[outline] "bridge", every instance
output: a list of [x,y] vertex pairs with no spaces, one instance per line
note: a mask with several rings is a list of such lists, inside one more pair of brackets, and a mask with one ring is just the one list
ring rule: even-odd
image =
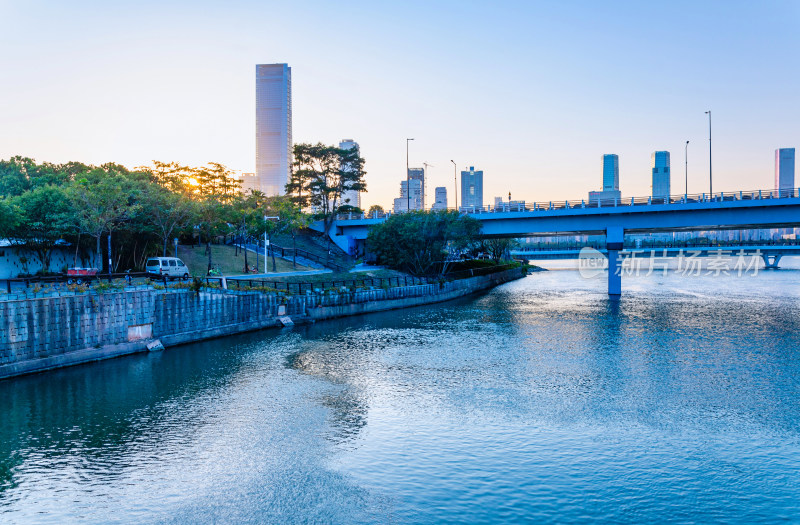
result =
[[[458,210],[479,220],[483,224],[482,234],[487,237],[515,238],[566,235],[605,235],[605,252],[608,258],[608,292],[610,296],[619,296],[621,292],[620,252],[624,248],[625,233],[646,233],[738,229],[784,228],[800,226],[800,189],[776,191],[768,190],[725,192],[710,194],[678,195],[657,199],[651,197],[616,199],[612,201],[553,201],[528,204],[520,202],[492,207],[462,209]],[[344,248],[365,240],[370,226],[385,221],[388,215],[368,217],[362,215],[339,215],[329,233],[332,239]]]
[[[765,269],[778,269],[782,256],[800,256],[800,245],[794,244],[777,245],[773,244],[750,244],[744,245],[738,244],[726,244],[714,246],[650,246],[643,247],[625,246],[620,253],[630,260],[636,258],[641,261],[648,258],[652,260],[674,257],[702,258],[707,257],[759,257],[763,260]],[[603,255],[607,257],[608,249],[587,245],[581,248],[525,250],[527,249],[511,250],[512,256],[529,260],[544,260],[577,259],[585,257],[590,253]],[[592,252],[586,252],[585,248],[591,248]]]

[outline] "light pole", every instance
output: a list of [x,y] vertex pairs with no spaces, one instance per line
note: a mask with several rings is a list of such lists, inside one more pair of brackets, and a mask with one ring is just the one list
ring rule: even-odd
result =
[[709,193],[713,199],[713,190],[712,167],[712,163],[711,132],[711,109],[705,112],[709,117],[709,179],[710,189]]
[[264,241],[265,246],[264,247],[264,252],[265,274],[268,273],[268,268],[267,264],[268,264],[267,254],[269,243],[267,236],[267,220],[269,219],[280,220],[279,216],[270,216],[264,215],[265,226]]
[[451,163],[453,163],[454,167],[454,186],[455,208],[457,212],[458,210],[458,198],[457,177],[457,166],[455,162],[451,159]]
[[407,138],[407,188],[406,186],[407,192],[407,212],[410,212],[410,187],[409,164],[409,142],[415,139],[412,138]]
[[685,198],[689,197],[688,196],[688,147],[689,141],[687,140],[685,144]]

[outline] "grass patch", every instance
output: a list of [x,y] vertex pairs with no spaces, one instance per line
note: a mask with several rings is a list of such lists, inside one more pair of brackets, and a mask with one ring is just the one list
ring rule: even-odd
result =
[[[218,265],[224,276],[244,274],[244,254],[240,249],[237,256],[235,247],[226,245],[215,245],[211,244],[212,264]],[[191,275],[205,276],[208,265],[208,259],[205,246],[190,246],[180,245],[178,249],[178,257],[189,267]],[[277,272],[308,271],[314,269],[299,264],[295,268],[290,261],[276,257]],[[255,264],[257,255],[253,252],[248,252],[248,262],[252,269]],[[263,254],[259,254],[259,272],[263,272],[264,267]],[[268,265],[269,272],[272,273],[272,261],[270,257]]]

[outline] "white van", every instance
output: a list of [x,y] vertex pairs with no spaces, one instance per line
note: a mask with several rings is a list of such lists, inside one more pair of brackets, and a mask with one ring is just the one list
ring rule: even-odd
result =
[[155,257],[147,259],[146,266],[146,272],[151,277],[163,278],[165,276],[169,278],[189,278],[188,268],[182,260],[172,257]]

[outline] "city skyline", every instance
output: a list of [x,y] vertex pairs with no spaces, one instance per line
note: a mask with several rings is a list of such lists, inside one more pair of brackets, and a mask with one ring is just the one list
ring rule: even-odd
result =
[[[97,164],[114,161],[134,168],[155,159],[195,165],[217,160],[240,172],[255,172],[252,64],[287,63],[293,67],[293,141],[335,144],[343,136],[359,137],[367,173],[363,205],[391,203],[405,168],[405,137],[416,137],[410,149],[411,166],[428,162],[427,187],[452,186],[451,157],[461,170],[476,163],[492,175],[485,181],[487,195],[513,194],[527,201],[579,198],[596,185],[596,156],[611,150],[621,156],[620,185],[625,195],[650,195],[650,153],[658,148],[678,153],[689,139],[689,193],[708,191],[707,109],[714,110],[714,189],[720,191],[773,187],[775,149],[800,145],[800,97],[793,88],[800,73],[785,65],[796,63],[800,40],[795,30],[800,10],[793,2],[774,2],[769,7],[731,2],[721,18],[713,6],[678,3],[667,6],[580,3],[570,6],[507,4],[494,8],[474,3],[428,5],[414,2],[408,7],[363,5],[347,18],[334,7],[312,1],[303,8],[242,2],[232,6],[192,9],[192,4],[177,2],[159,8],[146,2],[137,7],[81,2],[67,5],[47,4],[0,4],[0,13],[10,26],[3,37],[12,52],[0,57],[0,64],[18,80],[0,85],[0,112],[6,125],[0,130],[0,158],[21,155],[52,162],[80,161]],[[468,42],[458,37],[464,24],[481,28],[480,36]],[[338,55],[318,53],[321,44],[360,51]],[[280,22],[269,33],[257,29],[265,15]],[[362,33],[338,31],[345,22],[360,24]],[[298,32],[292,21],[303,17],[308,31]],[[412,34],[398,28],[414,19]],[[38,73],[46,66],[59,81]],[[643,23],[656,15],[658,26]],[[615,27],[613,36],[599,28]],[[123,36],[137,32],[136,42]]]

